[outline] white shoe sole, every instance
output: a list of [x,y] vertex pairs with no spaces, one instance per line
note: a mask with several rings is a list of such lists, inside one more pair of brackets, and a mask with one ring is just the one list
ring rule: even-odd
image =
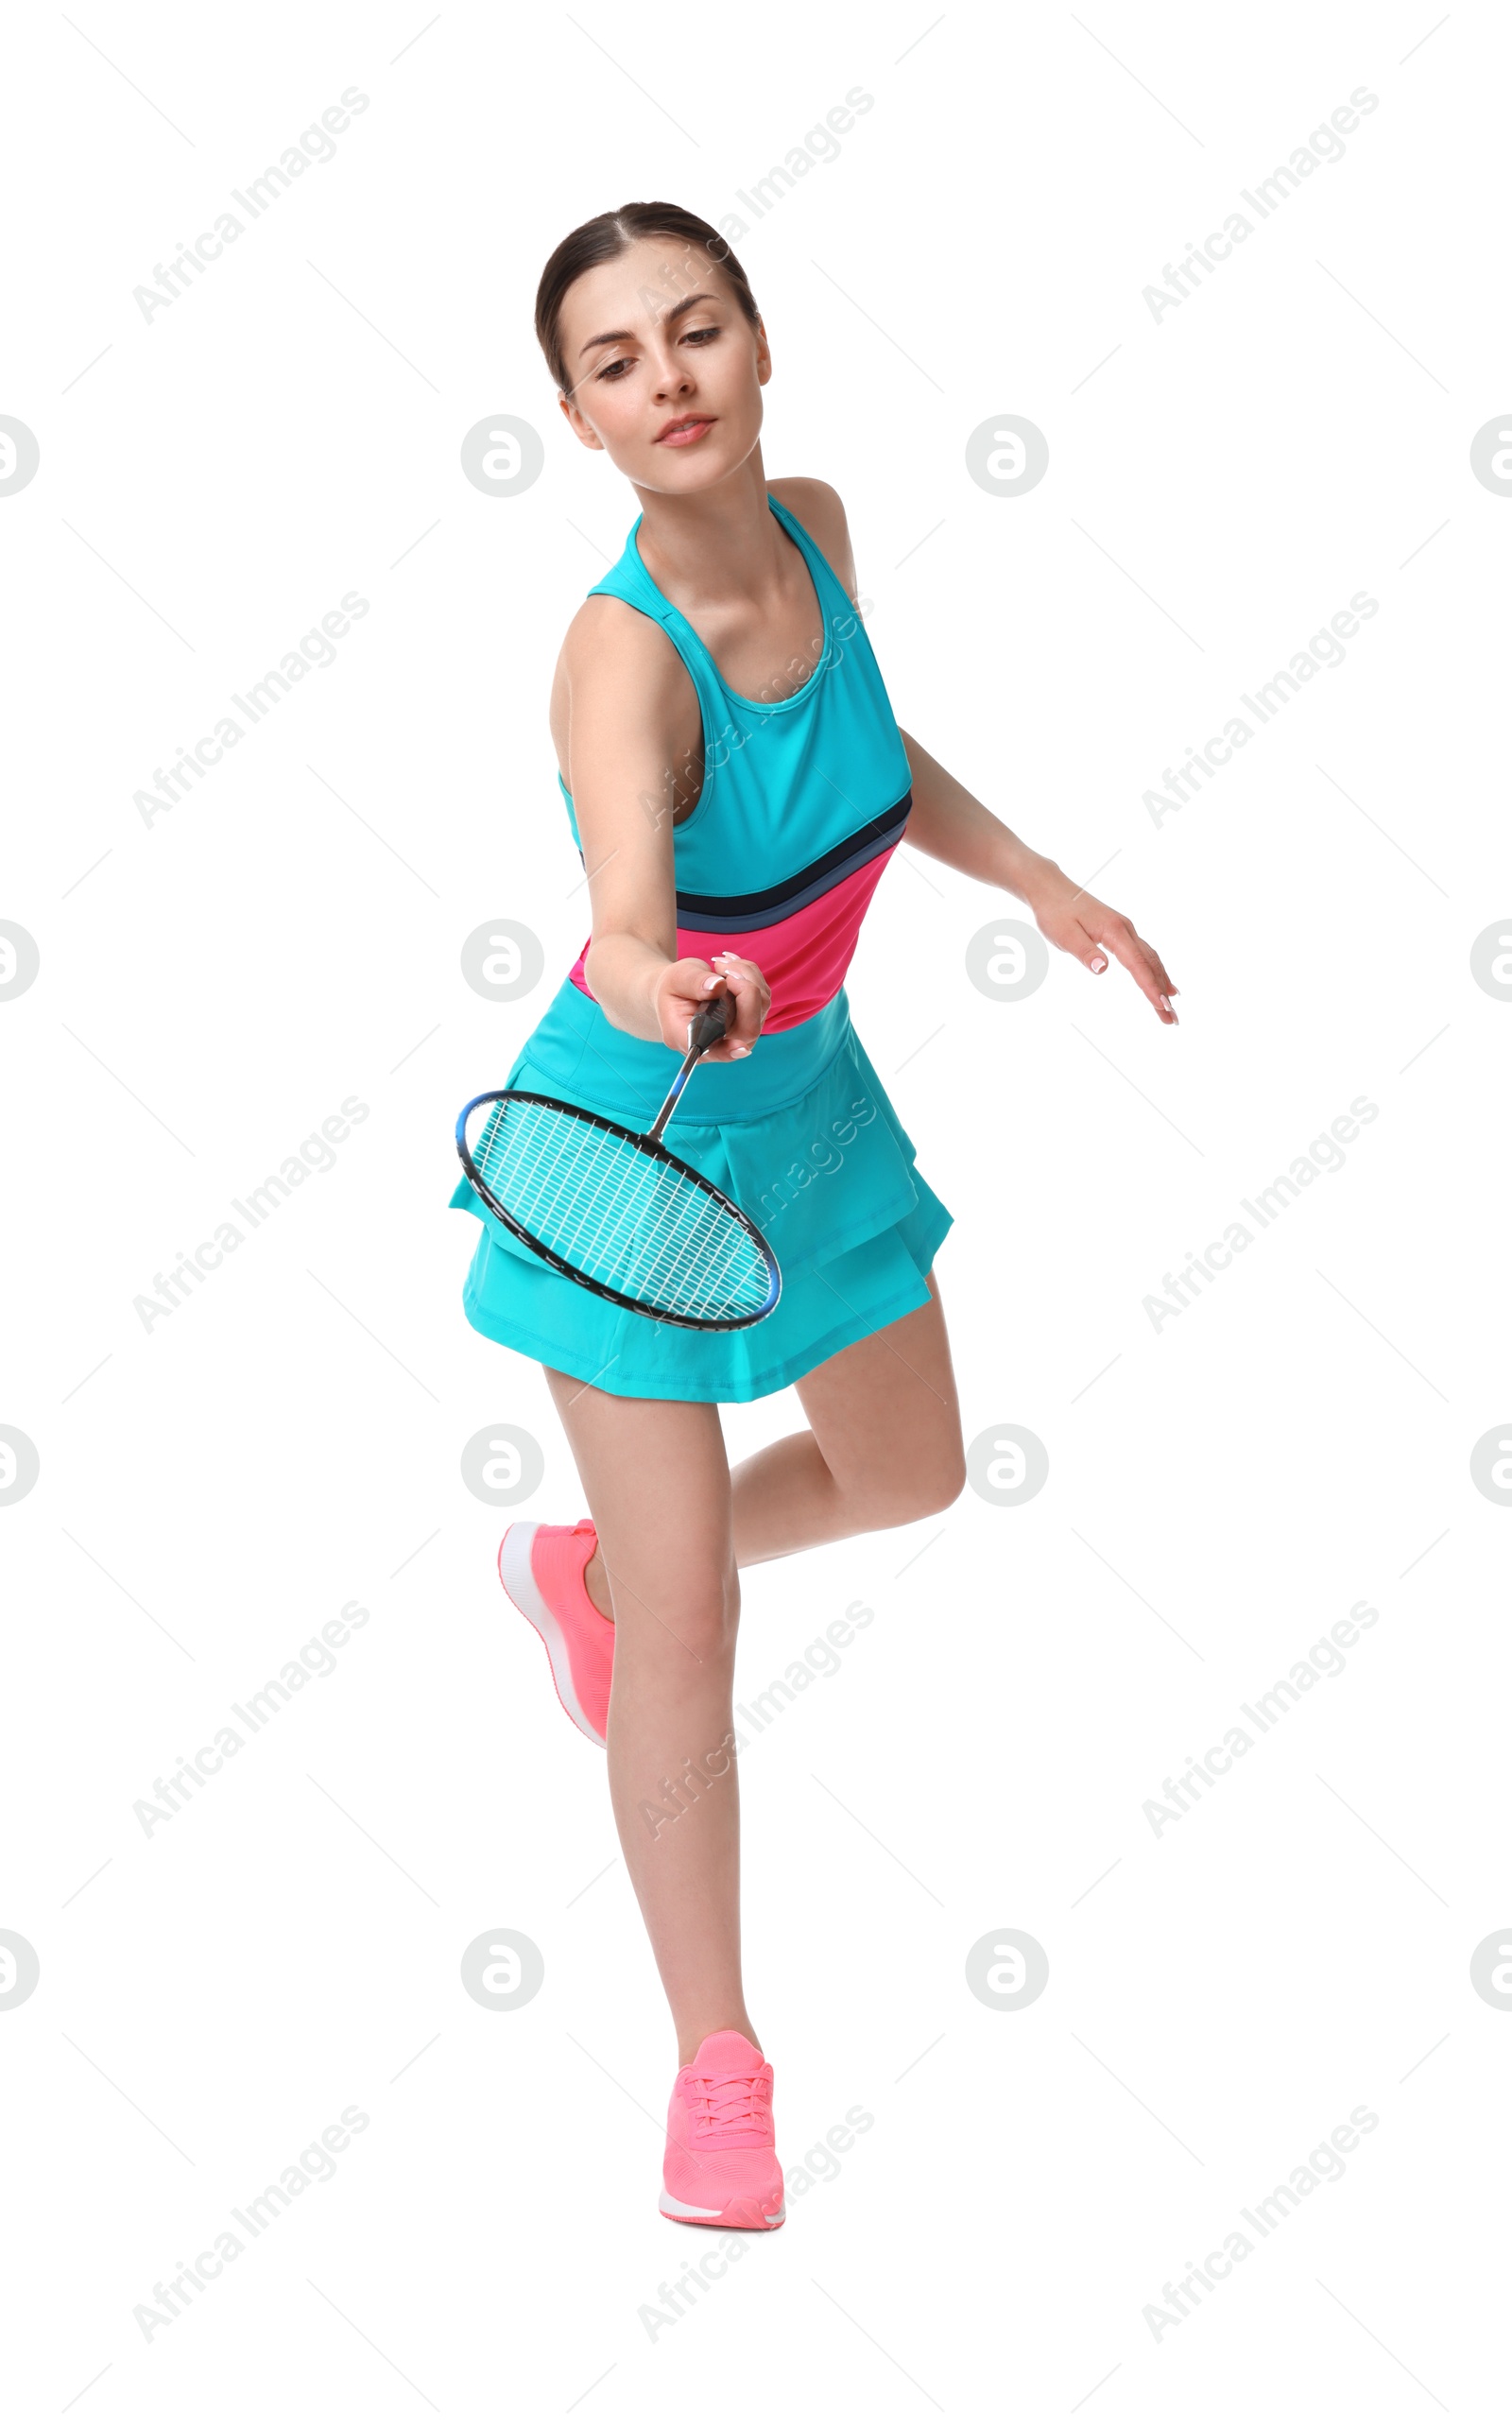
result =
[[780,2197],[777,2213],[767,2213],[757,2204],[747,2200],[732,2201],[726,2209],[702,2208],[682,2202],[663,2188],[659,2203],[661,2213],[676,2222],[696,2223],[722,2222],[737,2230],[749,2230],[756,2226],[758,2215],[765,2227],[776,2228],[785,2221],[785,2197]]
[[706,2220],[719,2217],[722,2213],[721,2209],[701,2207],[682,2202],[663,2188],[659,2204],[662,2213],[679,2219],[697,2218]]
[[568,1716],[593,1743],[604,1749],[607,1740],[594,1729],[581,1707],[573,1679],[569,1653],[560,1624],[546,1603],[534,1576],[531,1555],[538,1525],[533,1521],[512,1524],[501,1541],[498,1558],[499,1578],[508,1597],[540,1636],[546,1648],[558,1696]]

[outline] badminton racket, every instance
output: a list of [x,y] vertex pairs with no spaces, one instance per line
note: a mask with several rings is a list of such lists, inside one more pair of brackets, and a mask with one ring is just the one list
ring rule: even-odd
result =
[[720,1189],[667,1149],[662,1137],[699,1059],[725,1033],[731,1003],[727,995],[711,1001],[689,1025],[687,1055],[651,1127],[641,1135],[594,1112],[530,1091],[485,1092],[463,1108],[456,1124],[456,1149],[469,1180],[488,1211],[521,1242],[565,1278],[621,1306],[671,1324],[702,1331],[733,1331],[758,1322],[776,1307],[782,1287],[778,1262],[757,1226]]

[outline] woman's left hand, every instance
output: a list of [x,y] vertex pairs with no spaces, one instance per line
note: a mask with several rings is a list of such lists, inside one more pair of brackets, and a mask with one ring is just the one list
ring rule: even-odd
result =
[[1138,935],[1128,919],[1075,885],[1057,868],[1044,886],[1037,890],[1030,904],[1039,928],[1049,941],[1076,957],[1095,975],[1106,970],[1109,954],[1124,965],[1151,1003],[1163,1025],[1179,1025],[1170,998],[1179,991],[1169,978],[1159,954]]

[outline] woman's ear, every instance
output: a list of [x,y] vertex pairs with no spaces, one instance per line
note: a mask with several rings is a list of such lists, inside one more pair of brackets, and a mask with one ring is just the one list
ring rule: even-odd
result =
[[574,433],[585,446],[597,451],[603,451],[603,442],[592,429],[580,410],[565,393],[558,392],[558,405]]

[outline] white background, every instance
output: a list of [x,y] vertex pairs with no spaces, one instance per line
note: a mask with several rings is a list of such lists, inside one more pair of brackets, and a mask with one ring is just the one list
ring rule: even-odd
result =
[[[13,2417],[109,2420],[879,2418],[1487,2419],[1503,2400],[1508,2015],[1474,1992],[1470,1952],[1508,1924],[1504,1510],[1471,1483],[1471,1445],[1506,1419],[1505,1006],[1471,978],[1471,942],[1508,911],[1504,731],[1507,505],[1470,474],[1471,436],[1505,408],[1505,19],[1492,7],[990,8],[576,12],[382,6],[19,9],[7,40],[8,339],[1,407],[37,433],[41,470],[1,506],[9,840],[0,912],[38,940],[37,983],[1,1007],[11,1292],[0,1418],[36,1443],[40,1481],[4,1509],[6,1927],[38,1950],[40,1987],[3,2013]],[[850,981],[856,1023],[956,1224],[939,1261],[970,1438],[1012,1421],[1047,1445],[1046,1488],[749,1576],[737,1692],[748,1698],[856,1599],[876,1620],[742,1760],[748,1983],[789,2170],[855,2105],[872,2128],[672,2325],[639,2315],[708,2248],[655,2209],[673,2042],[593,1748],[569,1727],[492,1568],[502,1518],[462,1483],[461,1445],[500,1422],[538,1438],[546,1477],[522,1514],[572,1521],[583,1503],[538,1371],[469,1329],[458,1300],[476,1224],[448,1209],[456,1106],[502,1078],[585,932],[544,715],[560,631],[633,519],[627,490],[561,427],[529,325],[539,267],[571,225],[623,199],[666,196],[717,218],[857,85],[876,106],[738,245],[773,336],[765,467],[838,486],[898,717],[1014,826],[1135,918],[1179,984],[1180,1030],[1163,1031],[1126,978],[1061,961],[1023,1003],[988,1002],[963,965],[993,898],[904,849],[880,889]],[[174,811],[145,825],[132,795],[352,589],[370,613]],[[1200,796],[1157,829],[1141,796],[1363,589],[1380,611]],[[145,1835],[132,1805],[352,1598],[370,1623],[178,1817]],[[1142,1302],[1360,1094],[1379,1118],[1194,1305],[1156,1332]],[[1186,1817],[1156,1836],[1141,1807],[1362,1598],[1379,1623]],[[371,107],[173,306],[146,322],[131,292],[353,84]],[[353,1093],[369,1119],[184,1305],[146,1331],[132,1301]],[[350,2104],[371,2120],[338,2165],[150,2341],[132,2314]],[[1191,300],[1156,323],[1141,293],[1364,84],[1380,106]],[[1380,2121],[1351,2158],[1177,2328],[1143,2316],[1359,2105]],[[503,917],[541,938],[547,973],[529,1000],[490,1005],[461,976],[463,938]],[[503,412],[543,434],[544,474],[511,500],[463,479],[463,433]],[[1045,431],[1049,474],[1013,500],[970,480],[967,437],[1005,412]],[[465,1994],[461,1950],[502,1927],[543,1952],[542,1990],[502,2015]],[[967,1950],[1008,1927],[1047,1950],[1047,1990],[1007,2014],[971,1994]],[[729,1415],[735,1453],[792,1428],[791,1394]]]

